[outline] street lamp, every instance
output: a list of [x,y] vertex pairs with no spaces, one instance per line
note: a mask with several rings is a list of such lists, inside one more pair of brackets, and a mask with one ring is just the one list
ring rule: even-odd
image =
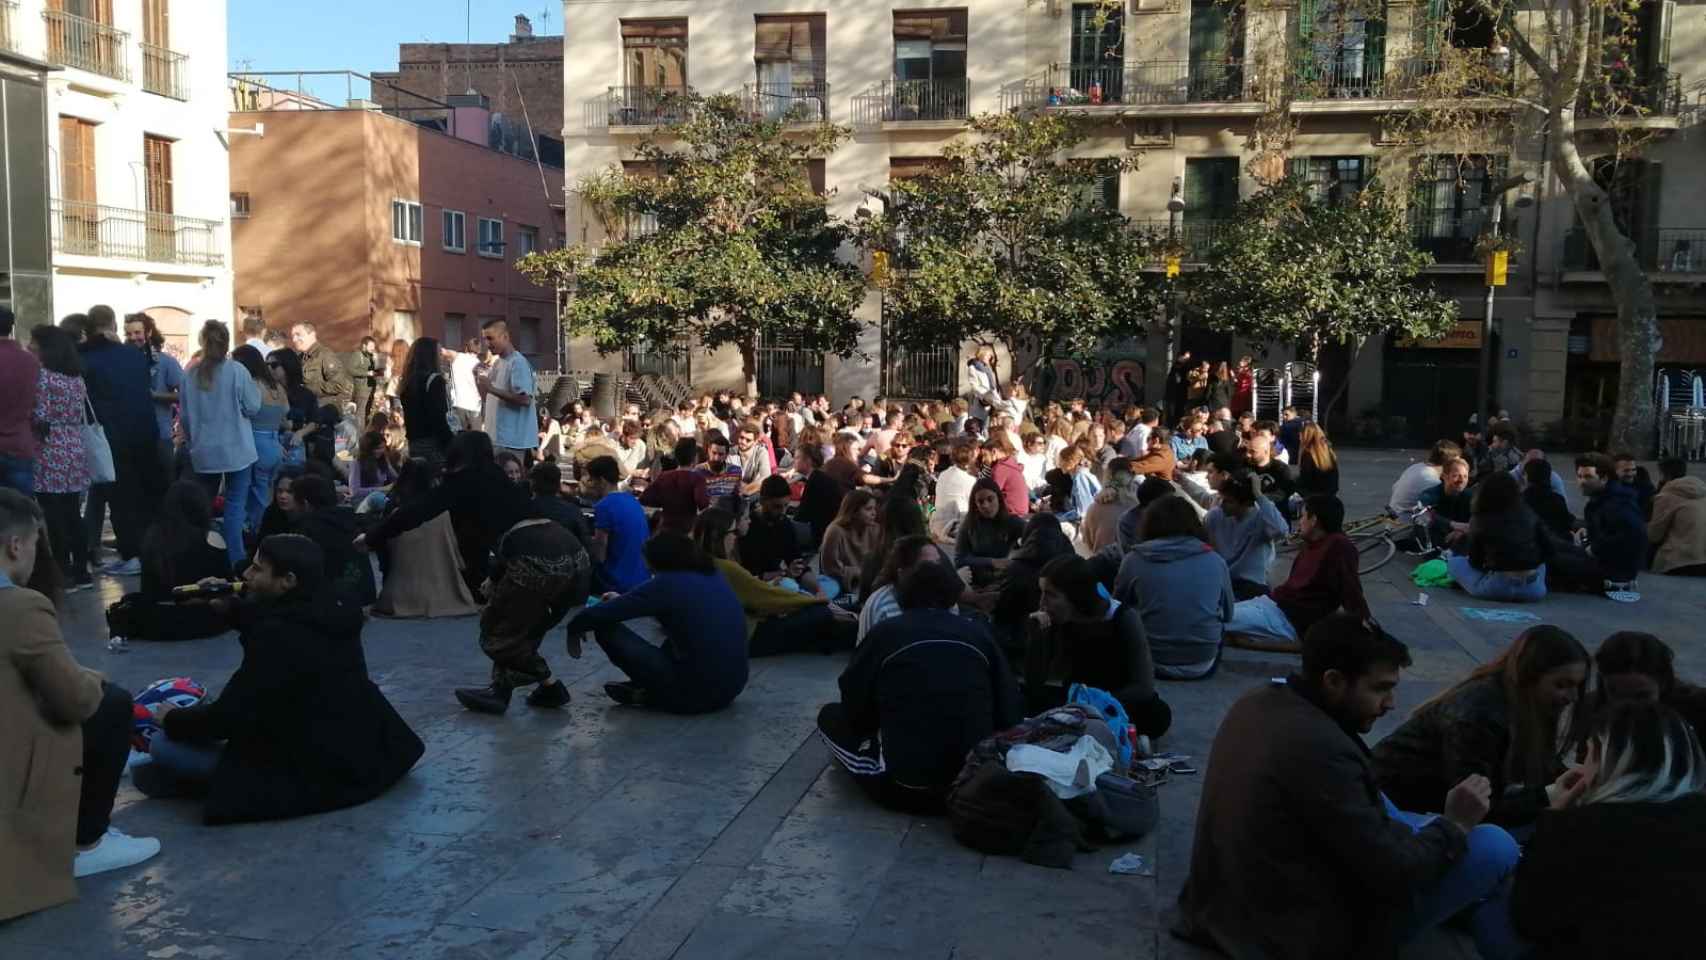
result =
[[[1492,342],[1496,288],[1489,274],[1485,302],[1485,308],[1478,362],[1477,394],[1475,406],[1477,429],[1485,430],[1497,405],[1489,402],[1492,355]],[[1489,194],[1490,224],[1489,236],[1496,241],[1499,236],[1505,195],[1532,182],[1532,177],[1526,173],[1520,173],[1506,179],[1493,187]],[[1524,195],[1517,198],[1515,205],[1519,208],[1526,208],[1534,203],[1531,197]]]
[[1167,326],[1166,368],[1169,374],[1178,352],[1178,342],[1180,338],[1177,279],[1181,266],[1175,261],[1182,260],[1178,241],[1180,218],[1185,206],[1182,196],[1182,177],[1176,176],[1172,179],[1170,197],[1167,203],[1168,219],[1168,262],[1165,266],[1169,287],[1169,296],[1167,308]]

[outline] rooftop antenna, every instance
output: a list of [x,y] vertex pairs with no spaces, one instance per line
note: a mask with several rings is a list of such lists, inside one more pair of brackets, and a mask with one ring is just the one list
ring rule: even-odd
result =
[[544,36],[549,34],[549,30],[548,23],[550,15],[550,9],[547,7],[542,9],[540,14],[541,24],[540,35]]
[[[471,0],[465,0],[465,47],[471,46]],[[472,77],[472,56],[468,55],[465,65],[467,74],[468,89],[472,92],[473,88]]]

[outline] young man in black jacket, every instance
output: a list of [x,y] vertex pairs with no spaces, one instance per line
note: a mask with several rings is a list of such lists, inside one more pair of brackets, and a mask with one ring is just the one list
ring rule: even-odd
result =
[[1582,492],[1587,499],[1581,527],[1575,531],[1575,546],[1557,552],[1548,570],[1549,584],[1555,589],[1584,592],[1598,592],[1609,589],[1621,589],[1634,582],[1640,568],[1646,561],[1648,544],[1645,521],[1635,490],[1616,479],[1615,466],[1611,458],[1601,453],[1590,453],[1576,458],[1577,478]]
[[846,489],[823,469],[822,450],[811,444],[801,444],[795,455],[795,468],[803,482],[803,490],[795,516],[796,521],[809,525],[813,550],[822,543],[825,532],[836,516]]
[[871,628],[840,679],[841,701],[823,706],[818,721],[820,735],[839,764],[879,803],[900,810],[920,813],[941,811],[946,792],[961,769],[969,749],[994,732],[1013,726],[1023,718],[1023,704],[1008,662],[982,623],[951,612],[965,586],[944,564],[919,564],[896,588],[903,613]]

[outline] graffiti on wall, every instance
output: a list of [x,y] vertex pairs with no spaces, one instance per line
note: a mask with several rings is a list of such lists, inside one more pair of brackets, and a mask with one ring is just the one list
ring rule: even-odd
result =
[[1011,368],[1021,372],[1034,398],[1040,402],[1084,399],[1093,407],[1139,403],[1144,400],[1145,369],[1142,345],[1136,340],[1111,341],[1095,354],[1085,358],[1054,357],[1044,360],[1040,343],[1036,337],[1024,337],[1011,345]]

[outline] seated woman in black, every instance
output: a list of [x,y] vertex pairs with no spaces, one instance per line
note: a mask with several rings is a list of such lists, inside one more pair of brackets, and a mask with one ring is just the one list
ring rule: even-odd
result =
[[1107,691],[1119,701],[1138,734],[1157,738],[1168,730],[1172,716],[1170,708],[1158,695],[1155,684],[1155,670],[1139,610],[1104,597],[1088,561],[1073,554],[1057,557],[1043,567],[1040,577],[1040,609],[1028,619],[1024,682],[1027,715],[1034,715],[1064,703],[1070,685],[1080,683]]
[[294,483],[292,495],[299,507],[293,518],[293,531],[308,537],[320,546],[327,566],[325,572],[329,588],[342,592],[355,603],[365,606],[377,598],[377,587],[369,557],[355,548],[355,539],[360,534],[359,519],[353,508],[340,503],[335,487],[322,476],[306,475]]
[[212,604],[240,634],[244,659],[219,696],[191,707],[175,708],[167,702],[154,708],[162,729],[151,745],[152,762],[134,769],[136,787],[151,797],[206,793],[205,822],[215,824],[287,818],[358,805],[377,797],[408,772],[425,751],[422,743],[369,677],[361,640],[362,610],[325,589],[323,555],[312,541],[297,535],[279,535],[263,540],[245,576],[245,597]]
[[986,477],[975,481],[970,497],[970,507],[960,524],[955,546],[953,561],[956,567],[970,568],[972,575],[972,585],[982,587],[994,582],[1007,564],[1009,556],[1023,534],[1025,521],[1009,512],[999,486],[994,480]]
[[226,631],[227,625],[204,605],[186,605],[173,602],[173,589],[211,578],[225,580],[232,575],[223,538],[212,530],[212,504],[206,489],[195,481],[178,481],[168,489],[142,543],[141,591],[127,595],[107,613],[112,635],[134,640],[167,641],[210,637]]
[[299,506],[294,495],[294,484],[306,473],[302,465],[282,465],[274,476],[271,501],[261,515],[256,537],[257,542],[273,535],[293,532],[294,518]]
[[1025,522],[1024,533],[1005,570],[989,591],[968,593],[961,603],[988,611],[995,639],[1012,662],[1024,662],[1025,622],[1038,608],[1041,596],[1040,577],[1042,568],[1057,557],[1076,554],[1074,548],[1053,513],[1031,514]]

